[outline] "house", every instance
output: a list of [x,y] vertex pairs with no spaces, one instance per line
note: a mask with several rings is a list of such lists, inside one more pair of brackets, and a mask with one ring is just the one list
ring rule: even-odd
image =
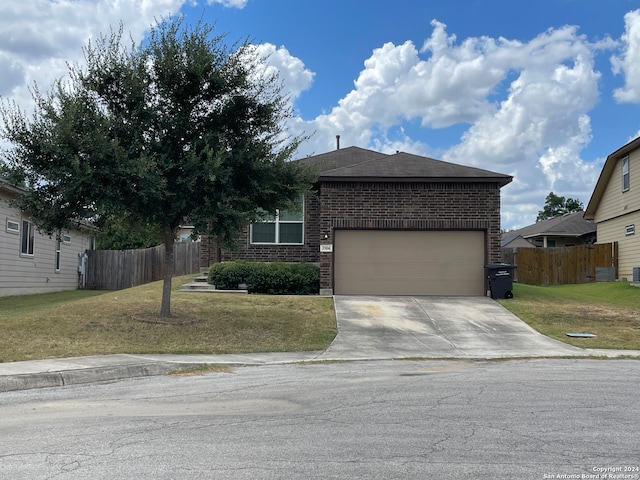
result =
[[516,250],[519,248],[534,248],[535,246],[533,243],[526,239],[520,234],[515,234],[516,230],[508,232],[504,232],[501,237],[501,246],[504,248],[508,248]]
[[633,267],[640,267],[640,238],[635,236],[635,225],[640,226],[640,138],[637,138],[612,153],[607,157],[585,212],[585,218],[596,223],[598,243],[618,242],[618,279],[626,278],[633,279]]
[[401,152],[389,155],[356,147],[349,147],[298,160],[317,169],[318,175],[312,194],[307,195],[299,212],[276,212],[275,216],[247,228],[238,240],[238,247],[233,251],[221,251],[210,238],[203,238],[202,250],[205,264],[240,259],[261,261],[312,262],[320,266],[321,294],[450,295],[485,295],[485,264],[500,261],[500,189],[512,180],[511,176]]
[[544,247],[566,247],[594,243],[596,238],[596,225],[591,221],[584,219],[584,211],[578,211],[540,221],[520,229],[503,233],[501,244],[503,248]]
[[95,248],[95,238],[90,230],[66,230],[57,235],[50,236],[39,233],[29,216],[12,206],[11,201],[25,192],[0,178],[0,296],[40,293],[77,289],[80,278],[79,267],[84,251]]

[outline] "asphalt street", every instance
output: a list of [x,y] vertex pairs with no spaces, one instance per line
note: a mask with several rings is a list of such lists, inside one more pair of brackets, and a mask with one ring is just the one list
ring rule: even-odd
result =
[[236,367],[232,371],[193,376],[158,376],[112,383],[9,392],[0,395],[0,478],[25,479],[316,479],[455,479],[640,478],[638,413],[640,409],[640,370],[635,360],[539,359],[499,361],[457,360],[413,360],[334,362]]

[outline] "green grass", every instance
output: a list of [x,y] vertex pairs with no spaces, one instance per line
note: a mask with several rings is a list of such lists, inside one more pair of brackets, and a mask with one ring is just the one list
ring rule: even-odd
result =
[[[577,346],[589,348],[622,349],[640,350],[640,288],[631,286],[626,282],[611,282],[541,287],[514,283],[514,298],[499,301],[502,305],[538,331],[552,338]],[[569,338],[566,333],[592,333],[598,335],[594,338]]]
[[191,276],[175,278],[173,283],[172,308],[176,323],[157,323],[161,294],[161,282],[113,292],[78,291],[0,298],[0,362],[46,358],[122,353],[160,353],[191,354],[323,350],[329,345],[337,333],[332,299],[307,296],[281,296],[187,293],[177,291],[180,285],[187,282]]

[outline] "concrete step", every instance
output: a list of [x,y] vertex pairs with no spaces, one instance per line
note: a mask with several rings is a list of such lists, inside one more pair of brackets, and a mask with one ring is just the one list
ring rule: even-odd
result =
[[179,291],[184,292],[214,293],[233,293],[248,294],[247,290],[220,290],[216,289],[214,285],[211,285],[205,282],[198,281],[194,281],[182,285]]

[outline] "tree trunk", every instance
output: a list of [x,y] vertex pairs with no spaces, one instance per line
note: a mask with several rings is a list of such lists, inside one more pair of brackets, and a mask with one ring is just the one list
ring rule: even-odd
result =
[[175,270],[174,246],[175,238],[175,234],[173,230],[169,225],[164,228],[164,241],[165,249],[163,286],[160,316],[166,318],[171,317],[171,294],[172,280]]

